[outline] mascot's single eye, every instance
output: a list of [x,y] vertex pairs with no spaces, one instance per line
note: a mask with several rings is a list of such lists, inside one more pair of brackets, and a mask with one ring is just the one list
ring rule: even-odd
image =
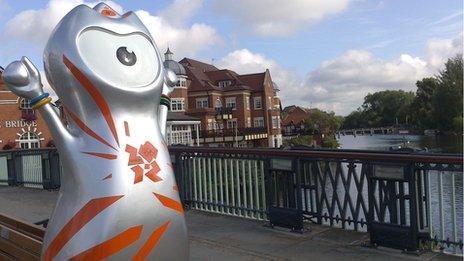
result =
[[124,46],[117,49],[116,55],[119,61],[124,65],[128,66],[132,66],[136,63],[137,59],[137,58],[134,52],[129,52],[126,46],[125,48]]

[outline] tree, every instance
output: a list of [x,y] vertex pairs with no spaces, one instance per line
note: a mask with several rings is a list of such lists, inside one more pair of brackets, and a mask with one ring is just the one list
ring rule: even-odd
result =
[[[434,113],[434,117],[437,128],[443,131],[449,131],[453,129],[453,120],[455,125],[463,115],[463,60],[462,54],[450,59],[445,63],[445,69],[441,71],[437,77],[438,82],[438,86],[432,97],[432,101]],[[462,134],[462,125],[460,131]]]
[[407,123],[410,117],[409,112],[410,112],[409,108],[414,99],[414,93],[401,90],[386,90],[367,95],[364,99],[362,107],[364,111],[363,116],[367,121],[367,127],[378,127],[395,125],[397,123]]
[[304,121],[305,127],[308,130],[314,133],[327,134],[333,134],[339,130],[341,126],[344,118],[340,116],[336,116],[334,112],[328,113],[318,109],[314,109],[311,113],[309,118]]
[[364,116],[364,111],[360,108],[357,109],[359,110],[354,111],[344,118],[342,129],[353,129],[367,127],[367,122],[365,117]]
[[433,77],[428,77],[416,82],[417,89],[415,97],[410,109],[411,113],[412,119],[415,125],[421,129],[425,129],[436,128],[434,119],[434,115],[432,99],[435,92],[438,87],[438,80]]

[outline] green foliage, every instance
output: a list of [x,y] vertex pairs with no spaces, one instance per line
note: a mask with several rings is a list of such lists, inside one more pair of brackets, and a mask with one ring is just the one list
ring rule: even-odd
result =
[[463,59],[461,54],[448,60],[445,65],[445,69],[441,71],[437,78],[439,85],[432,98],[432,102],[434,110],[434,118],[437,128],[443,131],[448,131],[453,129],[453,122],[455,117],[462,117],[463,113]]
[[417,89],[416,93],[392,90],[382,91],[367,95],[364,99],[362,106],[345,117],[342,128],[347,129],[389,126],[394,125],[397,123],[419,129],[438,129],[445,132],[453,131],[462,134],[463,103],[463,59],[462,55],[457,55],[456,57],[448,59],[445,65],[445,69],[439,73],[436,77],[428,77],[416,82]]
[[321,145],[322,147],[327,148],[337,148],[341,145],[340,144],[337,140],[333,135],[326,135],[322,140]]
[[453,132],[458,133],[463,133],[463,118],[462,116],[458,116],[453,118],[452,128]]
[[[329,148],[336,148],[340,145],[334,137],[334,134],[339,130],[342,125],[343,121],[343,117],[335,115],[335,112],[327,112],[317,109],[313,109],[309,117],[304,120],[305,129],[317,136],[324,136],[318,145]],[[287,145],[306,145],[310,146],[314,144],[315,138],[311,135],[301,135],[285,142],[283,142]]]
[[374,127],[391,126],[397,123],[405,123],[409,121],[411,117],[409,108],[414,99],[414,93],[401,90],[387,90],[369,94],[364,98],[364,102],[361,108],[353,112],[345,118],[343,128],[346,129],[370,127]]
[[339,130],[341,126],[344,118],[340,116],[336,116],[334,112],[328,113],[318,109],[314,109],[311,113],[310,117],[304,121],[305,127],[308,130],[313,133],[333,134]]
[[412,122],[415,123],[418,128],[423,129],[435,129],[434,114],[434,110],[432,100],[433,96],[435,92],[438,87],[438,80],[432,77],[428,77],[416,82],[417,89],[415,97],[410,109],[412,118]]
[[288,145],[292,146],[299,145],[305,145],[309,146],[313,145],[314,140],[312,136],[310,135],[301,135],[299,136],[298,136],[289,140],[285,140],[284,143],[284,145]]

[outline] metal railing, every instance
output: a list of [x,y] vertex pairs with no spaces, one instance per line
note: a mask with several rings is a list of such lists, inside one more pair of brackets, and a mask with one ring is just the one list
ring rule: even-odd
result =
[[[189,147],[172,147],[170,151],[176,166],[176,174],[182,193],[181,197],[187,206],[194,209],[256,219],[272,219],[272,211],[277,211],[277,218],[292,214],[287,210],[294,210],[306,220],[321,224],[343,228],[369,232],[374,243],[414,251],[420,247],[439,248],[455,253],[462,253],[463,226],[462,221],[463,204],[462,199],[462,155],[385,152],[350,150],[316,150],[308,151],[261,149],[241,149]],[[289,228],[299,227],[295,219]],[[275,166],[279,164],[288,164],[287,169]],[[401,240],[397,238],[412,238],[412,240]],[[252,191],[258,191],[257,197]]]
[[176,157],[176,172],[183,174],[177,175],[179,182],[182,201],[187,204],[192,208],[206,211],[255,219],[266,219],[266,207],[264,177],[264,164],[263,160],[250,158],[238,158],[233,156],[226,158],[213,156],[209,157],[205,157],[198,155],[193,156],[188,154],[183,154]]
[[56,149],[47,148],[47,149],[15,150],[0,151],[0,185],[21,186],[34,188],[51,189],[59,188],[60,184],[60,165],[58,153]]
[[[370,232],[371,243],[415,251],[422,247],[436,249],[440,248],[450,252],[462,254],[463,224],[463,168],[462,155],[389,152],[350,150],[296,150],[180,147],[170,147],[170,151],[181,198],[185,206],[189,208],[252,219],[267,220],[273,224],[286,226],[299,231],[303,220],[320,224],[361,231]],[[0,185],[40,187],[51,189],[59,187],[60,169],[58,154],[55,149],[38,149],[34,150],[13,150],[0,152]]]

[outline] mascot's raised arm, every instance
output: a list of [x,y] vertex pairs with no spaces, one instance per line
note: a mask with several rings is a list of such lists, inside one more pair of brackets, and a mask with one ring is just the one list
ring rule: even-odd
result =
[[43,260],[98,260],[103,259],[126,260],[188,260],[188,241],[184,216],[167,147],[164,138],[166,115],[170,101],[167,95],[171,86],[177,82],[175,74],[163,68],[161,57],[153,39],[145,26],[133,12],[119,14],[103,2],[92,8],[85,5],[79,5],[69,12],[58,24],[51,35],[44,52],[44,67],[48,81],[62,102],[69,124],[65,126],[53,107],[48,93],[43,91],[40,74],[35,66],[25,57],[8,65],[3,73],[3,79],[9,88],[17,95],[30,100],[33,109],[39,110],[47,123],[59,152],[63,170],[59,197],[46,232],[42,256]]

